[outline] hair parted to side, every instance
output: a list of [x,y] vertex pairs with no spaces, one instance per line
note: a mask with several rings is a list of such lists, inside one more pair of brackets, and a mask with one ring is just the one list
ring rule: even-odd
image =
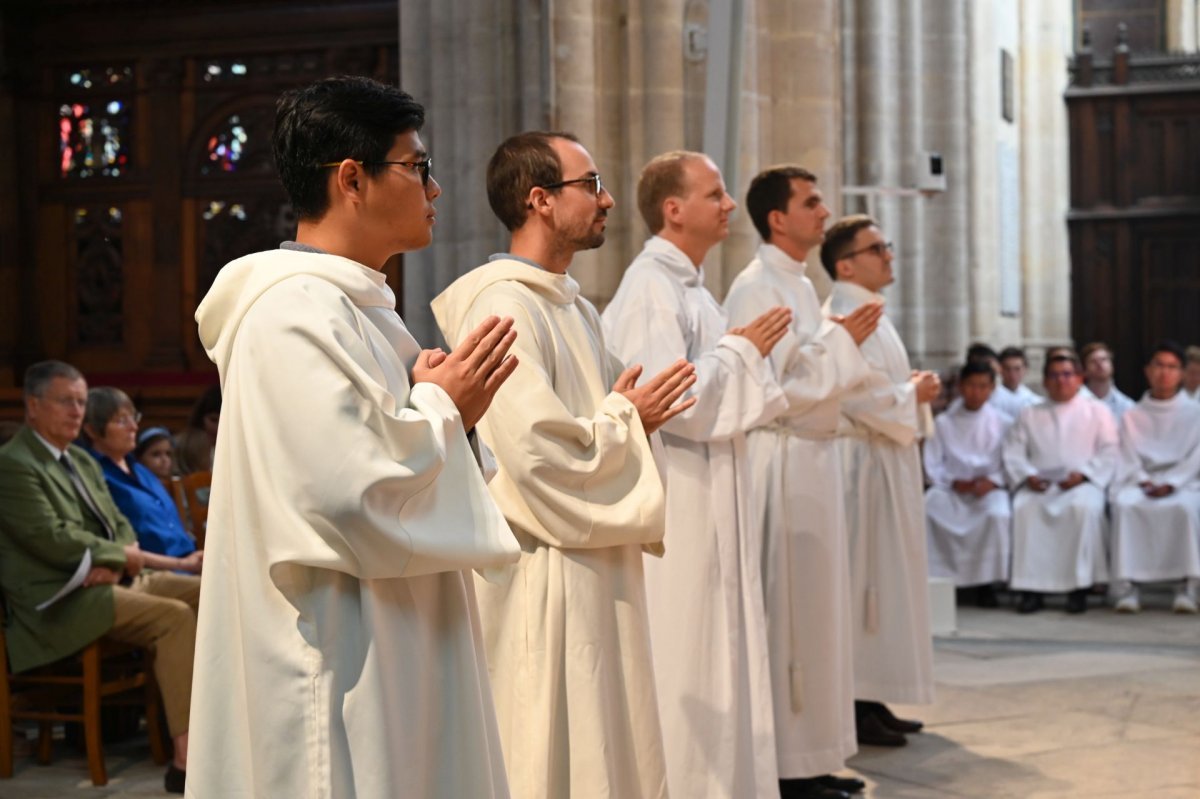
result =
[[678,150],[661,154],[651,159],[644,167],[639,177],[637,188],[637,202],[639,211],[651,234],[658,234],[666,226],[662,209],[663,202],[670,197],[682,197],[686,189],[685,168],[689,161],[708,158],[701,152]]
[[405,92],[366,77],[340,76],[325,79],[304,87],[284,92],[277,101],[273,146],[276,166],[285,190],[299,218],[308,220],[319,219],[329,208],[328,179],[331,169],[319,165],[351,159],[367,162],[363,169],[372,176],[387,168],[370,163],[385,160],[397,136],[421,128],[424,123],[424,108]]
[[1048,351],[1046,357],[1043,367],[1043,378],[1045,379],[1049,374],[1052,365],[1059,363],[1070,363],[1076,375],[1080,375],[1083,371],[1082,363],[1078,355],[1072,348],[1065,347],[1055,347]]
[[1094,341],[1087,344],[1079,351],[1079,357],[1082,363],[1086,363],[1089,357],[1097,351],[1103,351],[1108,352],[1111,359],[1112,351],[1105,342]]
[[858,214],[845,217],[837,222],[826,232],[820,253],[821,262],[833,280],[837,281],[837,262],[853,250],[853,242],[860,231],[869,227],[878,227],[877,221],[869,215]]
[[535,188],[559,182],[563,179],[561,161],[551,144],[556,138],[578,143],[578,138],[572,133],[547,131],[527,131],[510,137],[500,144],[489,161],[486,174],[486,186],[489,205],[497,217],[510,232],[523,226],[528,216],[529,206],[529,193]]
[[30,365],[24,374],[23,391],[25,397],[42,398],[49,383],[58,378],[64,378],[73,381],[85,379],[83,375],[76,367],[61,361],[53,360],[47,360]]
[[1004,348],[999,354],[999,360],[1002,362],[1011,358],[1020,358],[1025,365],[1028,366],[1028,360],[1023,349],[1014,346],[1010,346]]
[[[103,436],[108,424],[114,416],[123,411],[127,411],[132,414],[136,411],[134,404],[128,395],[121,390],[114,387],[103,386],[92,388],[88,391],[87,403],[84,419],[84,425],[99,436]],[[89,433],[86,438],[92,439]]]
[[818,178],[807,169],[798,165],[789,164],[771,167],[761,172],[752,179],[746,197],[746,206],[752,222],[764,242],[770,242],[771,234],[768,220],[771,211],[786,212],[788,204],[793,194],[792,181],[798,178],[816,184]]

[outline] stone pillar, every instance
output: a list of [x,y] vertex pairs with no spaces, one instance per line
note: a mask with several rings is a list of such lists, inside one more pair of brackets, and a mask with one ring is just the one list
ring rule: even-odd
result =
[[1020,102],[1018,108],[1021,148],[1021,258],[1024,289],[1022,331],[1026,345],[1041,347],[1070,341],[1070,257],[1066,216],[1069,205],[1069,141],[1066,110],[1063,96],[1068,80],[1066,65],[1072,42],[1072,10],[1064,4],[1045,3],[1040,0],[1021,0],[1019,91]]
[[432,246],[405,256],[403,317],[418,340],[429,346],[440,339],[428,302],[452,281],[507,245],[507,235],[487,204],[485,181],[486,165],[496,146],[506,137],[527,128],[545,128],[552,123],[546,55],[547,40],[542,10],[552,5],[511,0],[482,4],[469,0],[439,0],[435,2],[400,2],[400,85],[426,106],[428,122],[421,135],[434,160],[434,174],[443,189]]
[[1200,43],[1200,0],[1166,0],[1166,28],[1167,50],[1173,52],[1196,52]]

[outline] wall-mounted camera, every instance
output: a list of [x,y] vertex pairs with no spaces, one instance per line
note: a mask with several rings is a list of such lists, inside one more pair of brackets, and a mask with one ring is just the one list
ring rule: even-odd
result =
[[916,188],[924,194],[932,194],[946,191],[947,185],[943,157],[939,152],[929,151],[922,151],[917,154],[916,175]]

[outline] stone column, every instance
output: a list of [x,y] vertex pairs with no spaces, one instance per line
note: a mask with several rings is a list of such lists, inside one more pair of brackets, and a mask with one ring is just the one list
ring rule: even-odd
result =
[[405,256],[405,321],[419,341],[430,346],[440,338],[428,304],[449,283],[507,245],[507,235],[487,204],[485,183],[486,165],[496,146],[508,136],[523,129],[548,127],[551,123],[543,9],[552,5],[503,0],[487,4],[465,0],[438,0],[434,2],[400,2],[400,85],[426,106],[428,122],[421,135],[434,159],[434,174],[443,189],[432,246]]
[[1166,0],[1166,34],[1168,51],[1177,52],[1196,52],[1200,43],[1200,0]]
[[1063,96],[1068,80],[1066,65],[1071,46],[1072,16],[1067,4],[1045,3],[1040,0],[1021,0],[1021,52],[1019,74],[1019,122],[1021,141],[1021,257],[1024,288],[1022,330],[1025,343],[1036,347],[1070,342],[1070,259],[1066,215],[1069,205],[1069,142],[1066,109]]

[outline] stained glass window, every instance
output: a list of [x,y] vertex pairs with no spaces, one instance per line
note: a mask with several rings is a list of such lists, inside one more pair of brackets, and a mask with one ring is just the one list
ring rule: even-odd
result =
[[130,109],[125,102],[115,99],[106,102],[88,103],[83,102],[63,103],[59,110],[59,160],[60,174],[64,177],[86,178],[98,175],[113,177],[121,175],[129,166]]
[[133,81],[133,69],[129,66],[109,66],[103,67],[83,68],[68,70],[63,74],[63,80],[69,86],[76,89],[87,90],[126,85],[131,85]]
[[240,116],[235,114],[229,117],[223,128],[210,136],[207,142],[207,161],[201,167],[201,174],[211,174],[223,172],[233,172],[238,169],[248,138],[247,130],[243,124]]

